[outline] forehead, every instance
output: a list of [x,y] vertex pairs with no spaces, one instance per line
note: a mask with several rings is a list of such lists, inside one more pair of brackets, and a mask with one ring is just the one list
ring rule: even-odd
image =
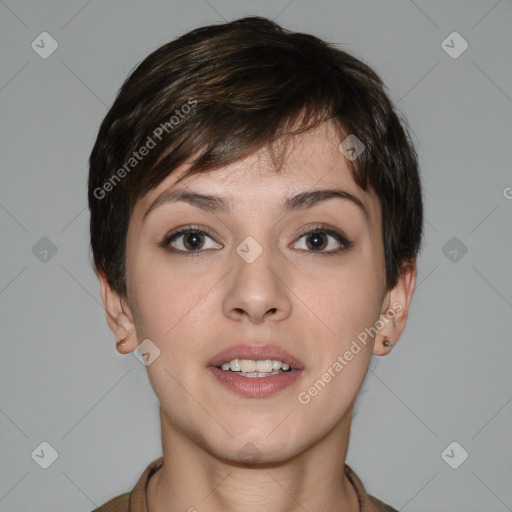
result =
[[[178,192],[197,193],[221,198],[223,205],[218,205],[217,210],[226,213],[248,213],[256,210],[277,208],[282,209],[287,203],[285,199],[297,194],[322,190],[339,190],[354,198],[354,202],[360,202],[370,220],[380,213],[380,203],[372,190],[364,191],[358,187],[354,180],[346,158],[338,147],[345,136],[339,133],[333,123],[323,123],[310,131],[297,135],[285,137],[271,147],[267,146],[244,158],[221,168],[188,176],[177,184],[177,180],[185,174],[191,164],[184,164],[176,169],[156,187],[138,200],[132,215],[142,217],[168,200],[173,195],[168,192]],[[276,156],[279,163],[279,168],[276,168]]]

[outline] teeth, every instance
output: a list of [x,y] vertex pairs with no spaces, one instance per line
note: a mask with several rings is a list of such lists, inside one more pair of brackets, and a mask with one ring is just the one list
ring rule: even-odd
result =
[[269,373],[251,372],[250,373],[240,372],[239,374],[244,377],[252,378],[261,377],[266,377],[279,374],[282,373],[282,370],[275,370]]
[[236,360],[232,360],[229,364],[230,364],[230,369],[233,371],[241,371],[241,366],[240,368],[239,360],[238,359],[234,359]]
[[260,361],[256,361],[256,371],[261,372],[267,373],[272,371],[273,367],[272,364],[272,360],[258,360]]
[[267,359],[265,360],[254,360],[238,359],[239,358],[226,362],[221,365],[221,369],[227,371],[241,372],[242,375],[250,377],[273,375],[279,373],[279,370],[286,371],[290,369],[289,365],[280,361]]
[[[235,360],[235,362],[238,362],[241,371],[245,373],[255,372],[256,370],[256,362],[253,360],[245,360],[241,359],[243,360]],[[233,361],[231,361],[231,364],[233,364]]]

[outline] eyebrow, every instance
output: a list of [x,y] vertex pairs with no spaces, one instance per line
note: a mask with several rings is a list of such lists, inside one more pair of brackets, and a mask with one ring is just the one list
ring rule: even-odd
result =
[[[230,201],[221,197],[184,190],[178,190],[170,191],[168,190],[159,195],[151,204],[142,217],[144,221],[149,213],[164,204],[183,202],[199,208],[206,212],[217,212],[230,214],[232,210]],[[282,213],[288,213],[292,211],[307,209],[331,199],[336,198],[350,202],[356,205],[363,213],[368,223],[370,223],[369,213],[362,202],[359,198],[345,191],[337,189],[324,189],[320,190],[307,191],[291,196],[286,197],[281,204],[281,209]]]

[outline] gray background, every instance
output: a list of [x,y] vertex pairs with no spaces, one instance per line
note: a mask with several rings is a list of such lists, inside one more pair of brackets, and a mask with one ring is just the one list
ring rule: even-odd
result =
[[[510,271],[512,203],[511,143],[512,127],[512,2],[504,1],[333,1],[276,0],[255,2],[227,0],[154,1],[5,1],[0,2],[0,22],[2,70],[0,82],[2,181],[0,192],[1,256],[0,295],[1,346],[0,371],[0,511],[88,511],[116,495],[131,489],[147,464],[161,455],[158,406],[143,365],[132,355],[119,355],[104,317],[97,280],[91,268],[86,201],[87,160],[100,124],[128,72],[155,48],[193,28],[250,14],[264,15],[293,30],[309,32],[337,44],[371,65],[387,84],[393,100],[409,122],[420,159],[426,202],[426,238],[419,264],[418,285],[406,331],[391,356],[374,361],[356,409],[347,461],[362,479],[368,491],[403,511],[512,511],[512,391],[511,380],[512,276]],[[59,454],[49,469],[42,469],[30,455],[46,440]],[[58,49],[45,60],[30,45],[45,30],[58,42]],[[455,440],[470,456],[455,470],[440,455]],[[457,58],[450,57],[441,43],[455,30],[470,46]],[[460,457],[460,447],[450,453],[452,461]],[[452,51],[461,49],[460,40],[454,41]]]

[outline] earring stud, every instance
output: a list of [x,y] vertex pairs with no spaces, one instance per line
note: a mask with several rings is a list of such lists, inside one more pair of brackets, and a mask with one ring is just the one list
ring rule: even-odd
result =
[[387,338],[386,336],[383,342],[383,345],[387,347],[393,347],[393,345]]
[[126,341],[126,337],[123,338],[117,342],[116,341],[116,346],[119,347],[119,346],[124,344]]

